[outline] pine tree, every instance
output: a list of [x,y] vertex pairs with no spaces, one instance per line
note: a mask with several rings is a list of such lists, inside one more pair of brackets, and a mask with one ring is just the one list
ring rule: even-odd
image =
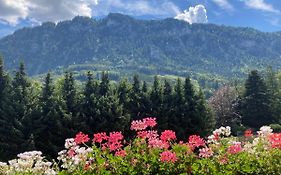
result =
[[83,116],[80,116],[79,123],[79,130],[84,132],[92,134],[93,133],[95,129],[97,124],[96,117],[98,114],[97,108],[98,102],[98,92],[99,94],[98,83],[93,78],[93,76],[91,72],[90,73],[89,71],[87,75],[88,79],[85,86],[84,93],[84,98],[82,102],[82,109],[80,113]]
[[109,81],[109,77],[108,73],[104,72],[102,72],[101,78],[101,82],[99,87],[100,93],[98,93],[102,96],[105,96],[109,94],[110,86]]
[[158,127],[161,131],[162,127],[163,129],[164,121],[162,121],[162,116],[163,100],[163,89],[159,79],[157,75],[156,77],[155,75],[154,80],[151,90],[150,95],[151,106],[150,109],[151,110],[150,113],[152,116],[157,118],[158,123]]
[[194,127],[192,132],[198,134],[202,136],[206,136],[214,129],[215,123],[214,115],[212,111],[206,102],[204,95],[201,89],[200,88],[198,95],[195,97],[196,101],[195,116],[192,118],[191,122]]
[[142,108],[144,104],[142,105],[141,101],[142,95],[142,91],[140,86],[141,86],[140,82],[139,77],[138,75],[134,75],[133,80],[132,89],[130,95],[130,102],[129,109],[131,114],[131,118],[134,120],[142,118],[144,115],[144,110],[143,112]]
[[268,89],[268,95],[270,99],[270,110],[275,121],[279,123],[281,122],[281,94],[279,90],[280,86],[280,85],[277,79],[277,75],[275,71],[274,71],[272,67],[268,67],[267,71],[266,72],[265,82]]
[[190,116],[185,116],[183,105],[184,105],[184,100],[183,87],[182,82],[180,78],[178,78],[176,83],[174,87],[174,92],[172,101],[172,105],[171,110],[172,110],[171,115],[169,118],[169,128],[170,128],[175,131],[176,131],[178,139],[184,139],[186,136],[186,131],[189,126],[181,122],[185,122],[185,118]]
[[97,126],[96,124],[95,132],[99,132],[103,131],[107,132],[112,131],[124,131],[128,126],[130,120],[129,116],[125,113],[123,107],[120,103],[117,97],[117,95],[112,95],[108,96],[100,96],[98,105],[99,104],[97,108],[99,112],[99,114],[96,118]]
[[241,106],[242,120],[242,122],[245,126],[250,127],[256,129],[264,125],[267,125],[275,122],[273,117],[270,111],[270,99],[268,95],[268,90],[264,82],[258,73],[258,71],[254,70],[255,71],[251,71],[245,84],[245,90]]
[[162,124],[162,129],[168,129],[169,127],[169,119],[172,114],[173,97],[173,91],[172,87],[168,81],[166,80],[164,81],[163,98],[163,107],[161,116]]
[[45,80],[40,99],[40,112],[36,119],[34,119],[34,132],[33,130],[34,135],[35,145],[36,149],[43,151],[44,155],[45,155],[49,158],[56,158],[57,152],[63,149],[64,140],[67,138],[66,133],[68,129],[63,126],[63,116],[61,112],[54,96],[54,87],[52,81],[51,75],[52,74],[48,73]]
[[75,83],[74,77],[72,72],[65,72],[64,80],[63,84],[63,88],[62,92],[63,98],[66,104],[66,108],[68,112],[75,116],[77,111],[77,95]]
[[14,158],[17,154],[30,148],[29,141],[30,137],[29,133],[26,132],[27,128],[24,124],[28,120],[30,112],[29,99],[28,101],[29,96],[28,89],[31,86],[27,79],[25,72],[23,63],[20,64],[20,68],[12,82],[12,84],[10,84],[8,76],[3,70],[3,63],[0,57],[0,77],[1,85],[0,114],[0,130],[1,136],[0,151],[2,156],[4,160],[7,159]]
[[131,89],[130,85],[127,80],[128,79],[123,79],[118,85],[117,89],[118,97],[120,104],[122,104],[124,108],[125,111],[128,112],[131,106],[131,102],[130,97],[129,97],[131,93]]
[[5,71],[4,70],[4,65],[2,57],[0,55],[0,159],[3,160],[7,160],[14,157],[16,153],[12,152],[17,150],[18,146],[17,137],[17,133],[14,133],[18,130],[13,126],[13,115],[12,117],[10,111],[13,111],[12,107],[11,96],[10,98],[11,90],[9,78]]

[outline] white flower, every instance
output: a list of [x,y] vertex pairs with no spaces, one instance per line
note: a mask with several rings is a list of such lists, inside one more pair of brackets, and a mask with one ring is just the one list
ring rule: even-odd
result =
[[263,126],[259,129],[261,130],[257,132],[260,136],[269,136],[273,131],[270,126]]
[[76,144],[74,138],[69,138],[65,140],[65,148],[68,149],[74,146],[76,146]]

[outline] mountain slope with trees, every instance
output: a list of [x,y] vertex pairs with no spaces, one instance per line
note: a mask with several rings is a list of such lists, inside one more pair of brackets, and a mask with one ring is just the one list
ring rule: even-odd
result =
[[244,75],[249,70],[269,65],[279,68],[281,67],[281,37],[280,33],[265,33],[249,28],[241,28],[213,25],[215,24],[189,24],[185,22],[174,19],[154,20],[138,20],[128,16],[119,14],[109,14],[107,17],[97,20],[85,17],[76,17],[72,20],[59,22],[58,24],[50,22],[44,23],[40,26],[20,29],[13,34],[3,38],[0,41],[0,51],[6,59],[5,64],[8,69],[15,69],[19,62],[22,61],[27,65],[27,71],[30,75],[34,75],[52,70],[70,66],[74,70],[108,70],[125,74],[135,72],[152,75],[155,74],[185,76],[195,74],[200,74],[217,75],[227,77]]

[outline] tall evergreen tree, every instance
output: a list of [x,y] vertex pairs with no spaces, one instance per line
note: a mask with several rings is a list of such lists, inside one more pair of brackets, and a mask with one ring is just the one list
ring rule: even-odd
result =
[[80,130],[86,133],[89,132],[92,134],[97,126],[96,116],[98,115],[97,107],[98,103],[98,92],[99,94],[98,83],[93,78],[93,76],[91,72],[88,72],[87,76],[88,78],[85,86],[84,93],[84,98],[82,102],[82,111],[79,113],[83,116],[80,117],[79,124],[80,124],[79,129]]
[[138,75],[134,75],[133,79],[132,88],[130,95],[130,102],[129,109],[131,114],[131,118],[134,120],[142,118],[144,116],[144,112],[145,111],[141,110],[142,106],[141,97],[142,99],[142,93],[141,86],[140,82],[139,77]]
[[66,104],[66,108],[68,112],[75,116],[77,111],[77,95],[75,83],[74,77],[72,72],[65,72],[65,74],[64,79],[62,92],[63,98]]
[[[30,83],[27,78],[24,67],[24,63],[21,63],[18,71],[17,71],[12,83],[11,87],[9,89],[10,83],[9,85],[7,77],[3,73],[3,69],[1,71],[1,76],[6,78],[1,78],[4,83],[4,88],[2,92],[3,97],[1,107],[2,105],[2,111],[4,111],[3,116],[1,115],[3,121],[1,129],[3,135],[2,139],[4,148],[4,156],[7,152],[11,155],[5,155],[10,158],[23,151],[25,151],[31,148],[30,133],[26,131],[28,131],[28,123],[30,115],[31,107],[29,101],[30,94],[29,93]],[[1,67],[3,67],[3,63]]]
[[2,57],[0,55],[0,159],[3,160],[7,160],[14,157],[17,151],[19,142],[20,140],[18,142],[18,137],[23,138],[18,135],[19,134],[22,136],[20,131],[14,126],[14,117],[16,116],[11,115],[11,111],[13,111],[11,98],[10,93],[11,95],[11,87],[8,75],[6,73],[4,70],[4,65]]
[[215,123],[214,115],[211,109],[206,102],[204,95],[204,94],[200,88],[198,95],[196,97],[196,104],[195,115],[192,119],[191,121],[192,125],[193,126],[195,127],[193,132],[202,136],[206,136],[214,129]]
[[100,93],[98,93],[102,96],[105,96],[109,94],[110,86],[109,77],[108,73],[104,72],[102,72],[101,78],[101,82],[99,87]]
[[268,95],[270,99],[270,110],[275,121],[281,124],[281,98],[280,85],[278,80],[277,79],[277,75],[275,71],[274,71],[272,67],[268,67],[267,72],[266,70],[265,82],[268,89]]
[[155,76],[154,79],[153,85],[152,85],[150,93],[151,108],[149,109],[151,110],[150,113],[152,116],[157,118],[159,129],[160,129],[164,128],[161,126],[164,125],[164,121],[162,121],[162,116],[163,100],[163,88],[161,84],[158,76]]
[[270,99],[268,95],[268,90],[265,84],[265,83],[258,73],[258,71],[254,70],[255,71],[251,71],[245,84],[245,90],[241,107],[242,118],[242,122],[245,126],[257,129],[262,126],[274,123],[274,118],[271,113],[270,110]]
[[63,114],[60,110],[57,102],[54,96],[54,87],[52,81],[51,75],[52,74],[48,73],[45,80],[40,99],[40,112],[38,117],[34,121],[34,132],[35,146],[37,150],[42,150],[45,155],[49,158],[56,158],[57,152],[63,149],[64,140],[67,138],[67,133],[68,129],[63,126]]

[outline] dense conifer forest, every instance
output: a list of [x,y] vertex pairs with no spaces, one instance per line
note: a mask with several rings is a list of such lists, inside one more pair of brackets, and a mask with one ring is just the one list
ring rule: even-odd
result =
[[190,134],[199,134],[206,137],[217,126],[231,126],[235,134],[240,135],[247,127],[255,130],[264,125],[270,125],[275,131],[280,131],[281,117],[280,113],[281,105],[281,95],[280,88],[281,84],[280,75],[269,68],[264,74],[255,70],[250,72],[244,84],[226,84],[218,89],[210,98],[206,99],[201,89],[194,86],[190,77],[178,78],[175,84],[167,80],[161,81],[157,75],[151,85],[140,79],[138,75],[134,75],[131,81],[124,79],[118,82],[111,82],[107,72],[103,72],[97,80],[90,70],[87,74],[87,80],[83,82],[75,80],[72,72],[65,72],[63,76],[54,79],[52,73],[47,73],[42,82],[29,77],[26,73],[24,64],[20,63],[18,70],[12,74],[8,74],[4,67],[3,61],[1,57],[0,62],[0,160],[8,160],[15,157],[18,153],[29,150],[42,150],[48,159],[57,157],[57,152],[63,148],[65,139],[72,137],[79,131],[90,134],[103,131],[123,131],[127,139],[132,135],[129,123],[133,120],[139,120],[145,117],[156,117],[158,122],[158,130],[163,131],[168,128],[176,131],[178,140],[186,140]]

